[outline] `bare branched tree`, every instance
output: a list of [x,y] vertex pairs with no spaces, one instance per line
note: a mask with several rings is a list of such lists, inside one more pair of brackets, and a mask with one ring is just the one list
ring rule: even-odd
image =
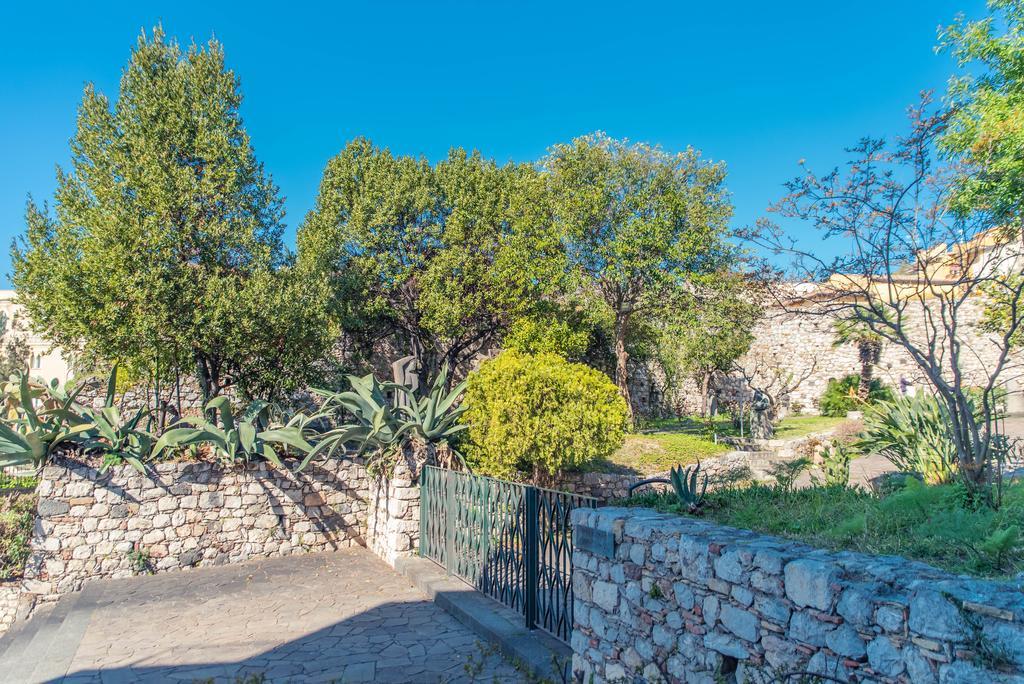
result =
[[[841,173],[838,168],[821,177],[809,170],[787,184],[788,194],[770,209],[780,217],[810,223],[826,239],[840,239],[849,249],[836,258],[821,257],[820,242],[808,247],[785,234],[778,224],[764,219],[744,234],[752,243],[793,259],[786,286],[776,290],[777,304],[786,309],[858,323],[905,352],[920,369],[947,414],[960,472],[967,483],[980,486],[993,480],[995,409],[1005,371],[1016,368],[1011,359],[1012,340],[1024,321],[1024,279],[1018,277],[1022,263],[1018,229],[996,226],[985,213],[952,210],[956,182],[966,170],[937,157],[936,147],[947,128],[950,112],[933,108],[928,92],[917,106],[909,108],[910,134],[892,141],[867,137],[847,151],[853,156]],[[1003,303],[1000,329],[986,332],[967,322],[966,311],[994,298]]]

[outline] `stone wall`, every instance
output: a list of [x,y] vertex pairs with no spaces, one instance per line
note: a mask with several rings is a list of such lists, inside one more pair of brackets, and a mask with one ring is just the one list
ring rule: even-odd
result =
[[574,593],[573,670],[586,682],[666,681],[671,682],[786,682],[785,673],[814,672],[836,680],[927,683],[1024,682],[1024,594],[1017,585],[961,578],[906,559],[822,551],[800,544],[684,517],[659,514],[647,509],[606,508],[574,511]]
[[310,464],[302,473],[282,472],[263,462],[233,468],[205,462],[153,464],[145,476],[127,466],[114,467],[105,475],[72,459],[63,459],[44,468],[37,491],[39,500],[31,554],[22,580],[0,583],[0,635],[16,620],[27,616],[37,602],[57,599],[59,595],[80,589],[87,581],[237,562],[252,558],[331,550],[358,545],[365,546],[389,563],[418,549],[419,505],[416,459],[400,463],[391,478],[376,480],[368,476],[360,459],[347,458]]
[[390,477],[371,479],[368,497],[367,527],[366,546],[393,567],[397,559],[415,553],[419,545],[419,528],[420,496],[418,484],[419,464],[414,455],[406,454],[396,466]]
[[[753,376],[759,386],[775,390],[788,383],[797,386],[783,401],[783,410],[794,408],[805,413],[817,413],[819,400],[830,379],[860,373],[859,350],[853,345],[834,346],[834,319],[797,310],[787,311],[769,310],[753,330],[754,339],[749,352],[738,361],[748,376]],[[980,384],[984,371],[994,363],[998,350],[991,336],[977,328],[984,309],[979,301],[969,301],[960,311],[960,336],[965,345],[961,358],[961,369],[970,384]],[[646,368],[637,373],[634,391],[662,405],[661,411],[645,405],[643,413],[671,411],[698,412],[701,407],[699,387],[689,380],[673,394],[664,392],[663,375],[655,368]],[[901,347],[887,343],[883,347],[880,362],[875,370],[876,377],[894,389],[903,385],[928,390],[928,382],[916,364]],[[734,373],[717,381],[716,392],[720,401],[749,403],[752,393],[742,374]],[[1007,369],[1002,375],[1011,396],[1011,411],[1024,410],[1024,396],[1020,380],[1021,354],[1016,353],[1013,360],[1014,368]],[[907,315],[908,336],[918,344],[925,339],[922,315]]]
[[303,473],[282,472],[262,462],[233,468],[205,462],[155,464],[145,477],[128,466],[117,466],[101,477],[93,468],[68,460],[44,467],[38,488],[38,516],[24,583],[30,593],[46,596],[77,590],[89,579],[128,576],[143,571],[158,571],[235,562],[254,557],[327,550],[360,544],[365,529],[367,478],[362,464],[348,458],[311,464]]
[[0,635],[7,631],[15,621],[17,617],[20,603],[23,594],[20,581],[18,580],[0,582]]

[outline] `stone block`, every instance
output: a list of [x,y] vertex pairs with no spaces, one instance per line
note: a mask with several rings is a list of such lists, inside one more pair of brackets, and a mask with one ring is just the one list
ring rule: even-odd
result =
[[956,641],[962,640],[967,634],[967,625],[959,611],[951,602],[938,592],[926,589],[919,589],[910,596],[909,617],[909,629],[914,633],[938,639]]
[[759,621],[756,615],[752,612],[729,605],[724,605],[721,609],[719,618],[723,626],[733,634],[749,642],[756,642],[758,638],[758,627]]
[[784,569],[784,584],[787,597],[799,607],[810,607],[829,612],[836,595],[835,585],[838,579],[838,573],[834,564],[810,559],[801,559],[789,562]]

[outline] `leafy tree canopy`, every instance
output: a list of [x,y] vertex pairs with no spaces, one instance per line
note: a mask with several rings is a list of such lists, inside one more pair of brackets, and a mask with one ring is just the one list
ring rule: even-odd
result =
[[692,292],[721,272],[735,256],[725,238],[731,209],[725,185],[725,165],[706,162],[693,148],[674,155],[657,147],[615,140],[599,132],[552,148],[544,163],[550,185],[555,219],[563,234],[570,269],[582,288],[599,292],[613,322],[613,343],[616,359],[615,381],[628,404],[628,347],[632,335],[645,324],[683,306]]
[[559,241],[549,221],[542,177],[530,165],[512,164],[500,166],[476,153],[454,148],[444,160],[434,165],[421,158],[397,156],[363,138],[352,141],[327,164],[316,205],[299,232],[299,263],[331,275],[338,305],[335,312],[349,331],[393,336],[400,346],[419,358],[428,377],[446,363],[455,366],[497,342],[510,323],[531,313],[544,296],[556,290],[564,270]]
[[[59,345],[96,363],[120,362],[155,373],[194,368],[207,398],[255,373],[260,379],[239,388],[269,396],[300,385],[331,339],[316,305],[317,278],[289,266],[290,257],[281,242],[283,209],[277,189],[255,156],[238,110],[242,101],[238,78],[226,67],[223,49],[217,41],[183,50],[159,28],[140,36],[122,76],[116,102],[87,85],[79,110],[70,168],[58,168],[54,212],[28,201],[26,235],[12,247],[15,286],[36,327]],[[270,367],[278,379],[269,381]]]
[[967,168],[958,183],[955,206],[966,214],[976,209],[988,212],[996,221],[1010,223],[1019,228],[1024,218],[1024,157],[1019,153],[1024,145],[1024,3],[1020,0],[989,0],[990,17],[975,21],[960,19],[940,32],[940,49],[950,51],[967,73],[951,78],[948,96],[955,110],[942,146],[945,150],[966,163]]

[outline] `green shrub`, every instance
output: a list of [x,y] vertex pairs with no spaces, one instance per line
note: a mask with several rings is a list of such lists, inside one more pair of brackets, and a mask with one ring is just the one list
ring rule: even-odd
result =
[[[826,416],[843,417],[850,411],[865,409],[865,403],[860,400],[857,395],[860,379],[858,375],[852,374],[839,379],[830,379],[819,401],[819,409],[821,414]],[[872,380],[867,400],[868,405],[883,401],[893,400],[893,392],[876,379]]]
[[536,480],[545,475],[551,476],[563,470],[578,468],[596,460],[606,458],[623,444],[627,415],[626,406],[615,385],[602,373],[585,365],[572,363],[554,354],[529,355],[506,351],[470,375],[464,400],[467,408],[465,420],[470,425],[465,447],[467,458],[480,472],[498,477],[515,478],[528,474]]
[[902,472],[919,473],[926,483],[933,484],[948,482],[953,479],[956,459],[955,447],[949,435],[948,420],[944,409],[935,398],[923,394],[913,397],[903,397],[878,404],[865,413],[863,433],[857,446],[867,453],[882,455]]
[[30,546],[36,503],[36,497],[30,493],[11,496],[0,496],[0,581],[20,576],[30,552]]

